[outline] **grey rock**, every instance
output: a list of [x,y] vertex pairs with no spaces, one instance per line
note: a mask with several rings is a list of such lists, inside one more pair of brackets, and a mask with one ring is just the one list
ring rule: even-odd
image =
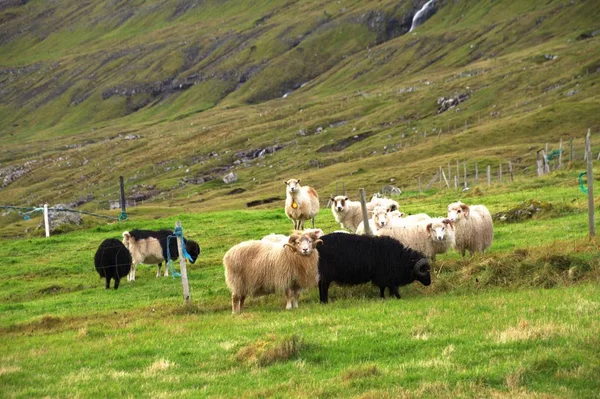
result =
[[233,172],[230,172],[222,178],[223,182],[227,184],[229,184],[237,181],[238,179],[237,175]]

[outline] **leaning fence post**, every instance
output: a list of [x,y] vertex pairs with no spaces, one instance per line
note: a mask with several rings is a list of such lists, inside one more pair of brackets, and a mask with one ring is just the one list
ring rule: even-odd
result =
[[180,266],[181,278],[183,289],[183,294],[184,302],[187,306],[190,302],[190,294],[188,278],[187,273],[186,263],[186,259],[183,254],[183,249],[184,245],[183,238],[183,230],[180,221],[177,221],[175,227],[175,234],[177,237],[178,254],[180,261]]
[[366,197],[364,188],[360,188],[359,190],[363,221],[365,234],[369,236],[372,236],[373,234],[371,230],[368,215],[366,201]]
[[593,237],[595,234],[594,200],[593,187],[593,164],[591,150],[591,144],[590,129],[588,129],[586,140],[587,167],[587,174],[588,196],[588,213],[589,235]]
[[45,236],[48,237],[50,236],[49,216],[48,211],[48,204],[44,204],[44,216],[45,232]]

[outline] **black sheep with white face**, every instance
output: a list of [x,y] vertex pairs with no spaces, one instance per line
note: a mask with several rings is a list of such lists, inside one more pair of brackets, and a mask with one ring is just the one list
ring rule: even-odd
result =
[[132,260],[131,254],[121,241],[117,239],[111,238],[103,241],[95,254],[95,266],[96,270],[100,276],[106,279],[106,289],[110,289],[110,280],[114,279],[114,290],[118,289],[121,278],[127,276],[130,271]]
[[428,260],[422,253],[403,246],[400,242],[389,237],[376,237],[339,233],[332,233],[321,237],[323,244],[319,248],[319,286],[320,300],[323,304],[328,302],[328,293],[329,285],[333,282],[343,285],[356,285],[371,282],[380,289],[380,295],[383,299],[386,286],[391,294],[400,299],[398,287],[410,284],[416,280],[427,286],[431,284],[430,267]]

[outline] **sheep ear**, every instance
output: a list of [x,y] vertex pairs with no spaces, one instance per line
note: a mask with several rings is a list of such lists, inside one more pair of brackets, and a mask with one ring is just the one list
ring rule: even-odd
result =
[[330,196],[330,200],[331,202],[335,202],[335,197],[334,196]]
[[346,195],[344,198],[345,201],[348,201],[349,199]]
[[297,183],[300,184],[300,179],[297,179]]
[[454,229],[454,226],[451,220],[446,218],[442,222],[447,225],[452,229]]
[[431,232],[432,227],[432,223],[428,223],[426,227],[427,231],[427,232]]
[[289,185],[289,179],[288,181],[284,181],[285,186],[286,185]]
[[465,204],[462,204],[460,205],[463,210],[465,217],[469,217],[469,213],[470,211],[469,206]]

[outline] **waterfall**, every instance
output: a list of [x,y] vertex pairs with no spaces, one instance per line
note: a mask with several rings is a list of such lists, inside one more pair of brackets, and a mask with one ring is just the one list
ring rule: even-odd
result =
[[432,7],[434,0],[428,0],[424,5],[414,16],[412,22],[411,27],[409,31],[410,32],[416,28],[418,21],[418,20],[428,9]]

